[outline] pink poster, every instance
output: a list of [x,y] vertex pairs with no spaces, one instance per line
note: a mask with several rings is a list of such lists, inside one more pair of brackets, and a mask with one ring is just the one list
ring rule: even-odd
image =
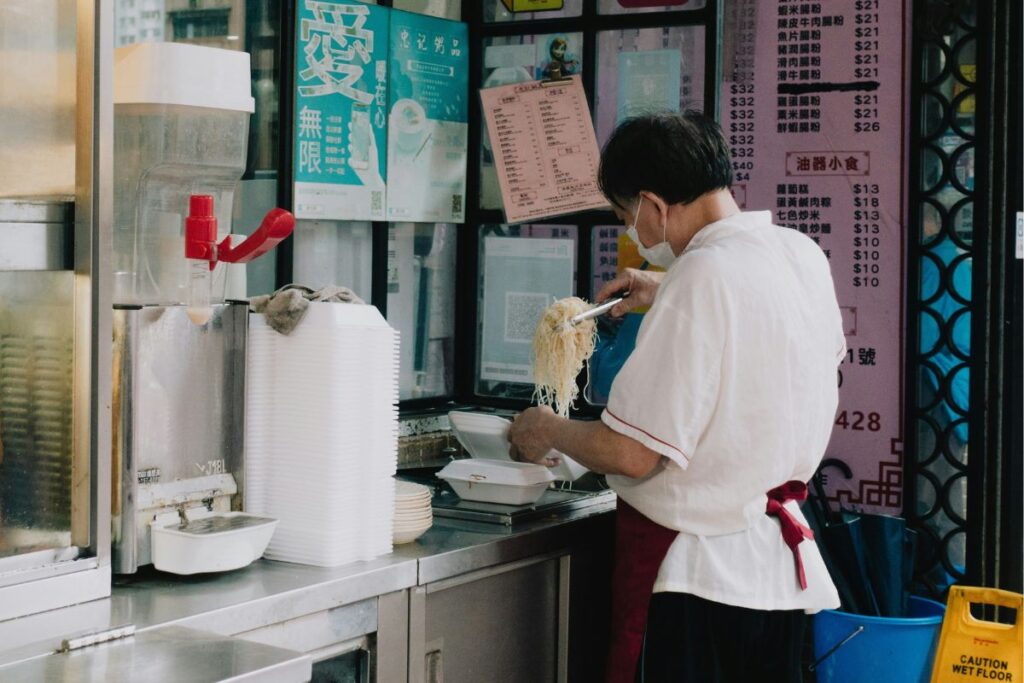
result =
[[826,457],[840,459],[853,473],[848,480],[838,467],[827,469],[827,490],[833,500],[870,511],[897,513],[902,509],[903,302],[904,128],[905,0],[834,0],[830,2],[797,0],[735,0],[726,7],[721,120],[734,156],[734,193],[744,209],[772,209],[776,223],[802,231],[817,242],[829,258],[846,329],[848,352],[839,369],[840,404]]
[[493,148],[507,223],[513,224],[607,206],[596,180],[600,156],[588,105],[580,77],[573,76],[565,80],[519,83],[480,90],[480,95],[489,137]]

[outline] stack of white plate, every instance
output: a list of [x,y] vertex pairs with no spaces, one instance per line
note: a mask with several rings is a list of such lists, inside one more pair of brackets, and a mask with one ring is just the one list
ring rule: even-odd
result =
[[431,490],[425,486],[399,480],[396,482],[394,524],[392,537],[394,545],[411,542],[427,531],[432,524]]
[[374,307],[356,304],[312,303],[298,327],[286,337],[271,329],[261,315],[250,314],[247,348],[246,425],[244,501],[246,511],[281,520],[265,553],[268,558],[324,566],[336,566],[357,560],[367,560],[391,552],[394,508],[394,474],[397,466],[398,336]]

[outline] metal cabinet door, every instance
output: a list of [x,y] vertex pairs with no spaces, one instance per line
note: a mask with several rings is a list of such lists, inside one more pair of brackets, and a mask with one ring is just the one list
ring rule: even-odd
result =
[[410,683],[478,683],[482,681],[540,683],[565,679],[568,617],[568,556],[533,559],[480,571],[414,589],[410,607]]

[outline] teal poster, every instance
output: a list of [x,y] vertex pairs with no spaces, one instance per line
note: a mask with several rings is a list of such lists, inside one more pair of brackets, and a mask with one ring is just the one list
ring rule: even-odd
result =
[[465,214],[465,189],[468,137],[468,29],[466,24],[396,10],[391,13],[391,39],[388,130],[388,185],[395,190],[387,195],[387,219],[397,221],[430,222],[463,222]]
[[328,0],[298,0],[294,129],[294,214],[301,219],[382,220],[385,216],[386,196],[387,107],[389,10],[357,2],[336,2]]

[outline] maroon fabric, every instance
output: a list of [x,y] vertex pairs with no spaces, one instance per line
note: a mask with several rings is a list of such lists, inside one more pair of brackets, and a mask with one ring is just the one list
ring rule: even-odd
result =
[[[662,562],[679,532],[653,522],[620,498],[617,503],[615,553],[612,594],[611,635],[607,674],[608,683],[631,683],[635,681],[637,664],[642,649],[652,591]],[[807,487],[803,482],[790,481],[766,493],[768,497],[766,514],[779,518],[784,541],[793,553],[798,577],[802,588],[806,590],[807,584],[799,547],[804,538],[813,538],[813,532],[784,508],[784,503],[791,500],[802,501],[807,498]]]
[[784,503],[791,500],[801,501],[806,500],[808,494],[806,484],[798,481],[790,481],[768,492],[768,500],[766,510],[766,514],[770,516],[776,516],[779,520],[784,541],[793,554],[798,578],[802,589],[808,588],[801,556],[799,550],[799,544],[806,538],[814,539],[813,533],[809,528],[798,521],[789,511],[784,508]]
[[651,595],[662,561],[679,532],[662,526],[650,520],[620,498],[617,503],[615,553],[612,593],[611,635],[607,677],[608,683],[633,683],[642,646]]

